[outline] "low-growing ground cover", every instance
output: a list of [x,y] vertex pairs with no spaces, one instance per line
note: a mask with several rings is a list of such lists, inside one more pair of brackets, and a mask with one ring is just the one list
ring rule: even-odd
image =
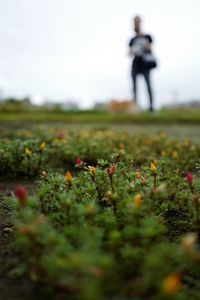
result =
[[[2,224],[2,229],[11,241],[7,245],[6,253],[1,260],[4,274],[7,272],[18,279],[22,278],[32,291],[38,284],[48,290],[48,297],[68,299],[113,299],[117,300],[136,299],[200,299],[200,253],[199,249],[200,231],[200,194],[198,166],[200,154],[200,146],[194,144],[187,139],[180,141],[168,139],[163,132],[156,135],[143,134],[136,135],[123,131],[119,132],[110,130],[76,130],[48,128],[33,130],[3,131],[0,144],[0,176],[23,184],[19,186],[13,185],[6,189],[1,188],[1,210],[2,218],[6,218],[6,224]],[[11,264],[5,265],[6,257],[12,259],[12,253],[16,253],[17,260]]]
[[44,123],[49,122],[60,122],[76,124],[77,122],[82,124],[87,123],[93,124],[95,122],[106,124],[168,124],[200,124],[200,112],[198,108],[176,109],[163,109],[150,114],[148,112],[142,111],[138,113],[128,113],[124,112],[114,113],[110,111],[106,110],[74,110],[70,111],[50,109],[38,107],[23,108],[18,105],[16,105],[9,107],[0,107],[0,124],[7,122],[13,124],[17,122],[26,122],[31,123],[40,122]]

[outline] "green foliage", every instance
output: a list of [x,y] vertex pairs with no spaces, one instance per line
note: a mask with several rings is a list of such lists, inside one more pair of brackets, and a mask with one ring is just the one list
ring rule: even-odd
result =
[[58,106],[54,106],[50,108],[43,106],[35,106],[30,104],[29,100],[25,98],[18,101],[17,99],[12,99],[5,101],[0,104],[0,122],[20,122],[25,121],[29,123],[30,121],[35,122],[46,122],[53,121],[71,123],[94,123],[98,122],[104,125],[105,123],[110,124],[120,123],[125,124],[168,124],[200,124],[200,118],[199,109],[190,108],[184,109],[163,109],[152,114],[145,112],[137,113],[137,114],[118,112],[120,113],[114,113],[107,110],[78,110],[74,109],[68,110],[64,110]]
[[22,141],[18,139],[12,141],[4,140],[0,145],[0,162],[1,166],[0,175],[5,175],[6,173],[9,175],[15,176],[19,174],[29,176],[33,176],[43,169],[46,164],[48,160],[49,153],[47,148],[41,144],[40,143],[39,139],[36,138],[29,141]]
[[[15,213],[14,221],[18,248],[24,256],[26,267],[31,278],[44,284],[63,291],[68,299],[99,300],[105,299],[122,300],[135,299],[139,300],[146,299],[158,300],[169,299],[194,299],[198,293],[200,254],[198,248],[200,235],[199,208],[199,175],[196,168],[200,152],[200,147],[194,145],[189,141],[180,142],[168,140],[164,134],[153,136],[134,136],[125,132],[120,135],[116,132],[95,130],[75,132],[51,129],[47,131],[18,132],[15,140],[7,131],[1,143],[0,158],[3,172],[30,175],[38,175],[37,186],[35,194],[27,198],[24,205],[14,197],[11,199]],[[193,176],[186,180],[187,171],[193,171]],[[193,283],[195,290],[190,288]]]
[[[34,131],[25,129],[14,132],[5,130],[2,131],[2,138],[0,141],[0,152],[1,174],[16,175],[24,175],[31,176],[39,174],[43,170],[56,169],[62,172],[69,168],[73,170],[77,156],[89,164],[96,164],[99,159],[115,162],[121,161],[126,162],[128,158],[133,161],[133,165],[129,165],[130,168],[137,168],[144,167],[155,159],[161,161],[164,174],[178,169],[187,170],[194,170],[200,154],[200,147],[194,145],[188,140],[180,142],[168,140],[162,132],[155,136],[139,135],[135,135],[125,132],[120,134],[114,131],[90,130],[85,130],[77,131],[51,128],[47,129],[42,129],[38,128]],[[41,150],[42,144],[44,146]]]

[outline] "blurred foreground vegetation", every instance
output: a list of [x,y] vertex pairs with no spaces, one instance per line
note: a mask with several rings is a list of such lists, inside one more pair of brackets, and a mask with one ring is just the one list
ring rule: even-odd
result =
[[1,168],[0,175],[17,178],[23,177],[32,178],[36,185],[32,193],[23,186],[19,186],[4,198],[10,210],[15,247],[23,259],[5,267],[6,256],[0,260],[0,267],[17,277],[27,276],[33,282],[47,288],[50,294],[43,298],[54,299],[61,292],[64,299],[90,300],[97,299],[125,300],[132,299],[142,300],[146,299],[153,300],[173,299],[175,300],[198,299],[200,286],[199,279],[200,254],[199,250],[200,238],[200,214],[199,163],[200,147],[187,139],[183,141],[169,140],[163,132],[157,135],[139,135],[109,130],[71,130],[60,128],[51,127],[43,129],[12,131],[1,132],[0,155]]
[[[200,110],[164,110],[151,114],[144,112],[136,114],[120,113],[116,114],[106,111],[64,111],[58,107],[48,108],[31,106],[25,101],[19,105],[11,101],[10,105],[0,104],[0,176],[6,187],[4,193],[0,189],[0,222],[1,232],[0,277],[5,278],[0,285],[0,298],[7,300],[15,300],[15,289],[19,290],[21,300],[28,299],[23,292],[27,289],[34,299],[41,299],[114,300],[164,300],[170,299],[174,300],[199,299],[200,291],[199,279],[200,253],[200,160],[199,130],[200,124]],[[12,292],[9,298],[1,292],[3,285]],[[19,184],[25,179],[31,183],[31,188]],[[8,189],[13,180],[19,186]],[[39,286],[44,290],[44,294],[35,290]],[[22,280],[25,285],[17,285],[18,280]],[[9,281],[13,288],[9,289]],[[32,286],[34,293],[30,292]]]

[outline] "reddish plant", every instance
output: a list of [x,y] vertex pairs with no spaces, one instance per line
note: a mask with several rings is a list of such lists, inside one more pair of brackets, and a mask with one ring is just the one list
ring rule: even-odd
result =
[[116,166],[114,163],[111,167],[106,169],[107,173],[108,174],[111,186],[112,192],[115,193],[114,189],[113,180],[113,175],[115,174],[116,170]]
[[193,183],[193,177],[192,173],[188,172],[186,174],[186,180],[188,183],[188,184],[192,185]]
[[28,194],[26,188],[23,186],[17,186],[15,190],[15,196],[17,197],[20,204],[20,205],[24,207],[26,205],[27,197]]
[[57,134],[57,138],[59,139],[63,139],[65,135],[63,131],[61,130],[59,130]]
[[79,155],[76,160],[76,164],[81,167],[82,165],[83,167],[83,162],[80,158]]
[[116,165],[114,164],[109,168],[107,168],[107,172],[110,176],[111,175],[115,174],[116,170]]

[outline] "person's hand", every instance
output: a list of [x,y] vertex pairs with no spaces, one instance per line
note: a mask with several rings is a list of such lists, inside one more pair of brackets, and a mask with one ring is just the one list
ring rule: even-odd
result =
[[143,46],[144,48],[144,50],[151,50],[151,44],[149,42],[145,42]]

